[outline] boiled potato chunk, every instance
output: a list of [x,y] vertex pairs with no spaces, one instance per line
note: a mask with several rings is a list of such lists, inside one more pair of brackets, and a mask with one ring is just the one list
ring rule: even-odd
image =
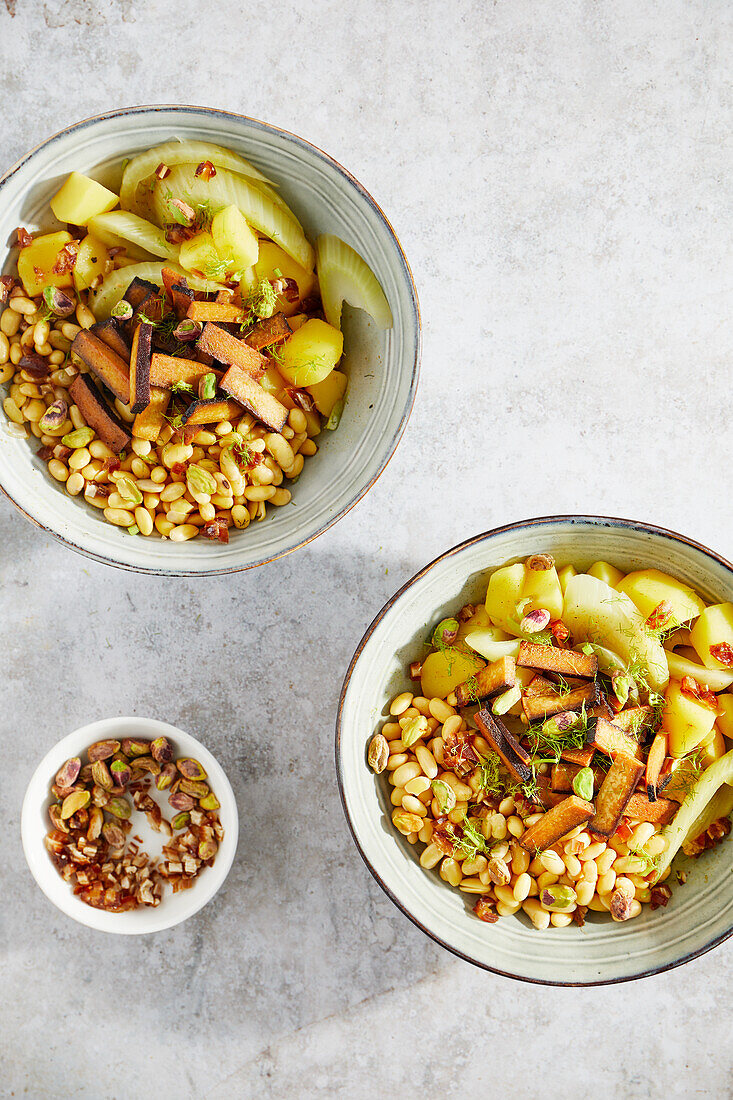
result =
[[563,594],[555,566],[547,570],[538,570],[526,569],[521,599],[531,601],[525,605],[519,617],[520,619],[530,611],[542,608],[550,612],[551,619],[561,618],[563,606]]
[[733,603],[728,602],[707,607],[701,614],[697,622],[691,630],[691,641],[702,662],[707,668],[716,669],[726,669],[730,667],[713,657],[710,651],[711,646],[727,643],[733,649]]
[[[255,272],[258,279],[266,278],[273,279],[277,277],[275,272],[279,271],[284,278],[294,279],[298,286],[299,295],[301,300],[312,294],[316,285],[314,273],[307,271],[278,246],[272,242],[262,240],[259,244],[259,253],[255,266]],[[288,317],[298,311],[299,302],[290,302],[279,296],[277,309]]]
[[729,694],[718,696],[718,709],[717,726],[725,737],[730,740],[733,740],[733,695]]
[[635,604],[646,620],[662,601],[667,601],[672,607],[675,621],[678,625],[687,622],[701,614],[705,607],[704,601],[688,586],[668,575],[656,569],[644,569],[629,574],[616,585],[618,590],[625,593]]
[[616,587],[623,580],[624,574],[610,563],[603,561],[598,561],[592,564],[587,571],[588,574],[604,582],[612,587]]
[[700,745],[700,762],[705,769],[716,760],[725,755],[726,749],[725,741],[722,732],[715,726],[712,732]]
[[45,286],[68,287],[73,285],[73,275],[71,270],[58,274],[53,271],[60,251],[72,239],[70,234],[64,230],[34,238],[31,244],[20,250],[18,258],[18,273],[27,294],[31,297],[41,294]]
[[571,578],[577,575],[577,571],[573,565],[566,565],[560,569],[558,576],[563,594],[564,594],[568,583]]
[[324,380],[307,387],[314,400],[317,410],[328,420],[335,406],[344,396],[347,386],[347,376],[338,370],[332,370]]
[[295,314],[288,317],[288,323],[292,331],[295,332],[307,322],[308,318],[307,314]]
[[77,291],[86,290],[92,285],[97,277],[104,274],[109,260],[109,254],[107,248],[100,241],[88,234],[80,243],[73,272],[73,280]]
[[284,377],[293,385],[300,387],[311,386],[323,381],[331,372],[341,357],[343,350],[343,335],[339,330],[319,319],[314,318],[309,320],[282,345],[279,360],[279,368]]
[[211,233],[216,250],[222,258],[231,258],[234,269],[249,268],[257,263],[259,249],[259,241],[239,209],[231,204],[218,212],[214,217],[211,224]]
[[213,279],[225,273],[223,260],[216,248],[212,235],[207,232],[200,232],[181,244],[179,254],[179,263],[186,271],[195,272],[203,276],[210,275]]
[[635,667],[647,679],[650,690],[659,691],[666,687],[669,677],[666,651],[645,626],[645,620],[629,597],[619,592],[602,581],[587,574],[579,574],[568,582],[565,594],[563,620],[577,643],[586,641],[598,644],[618,655],[629,666]]
[[118,196],[94,180],[77,172],[72,172],[60,189],[50,201],[52,212],[59,221],[76,225],[86,225],[90,218],[113,209],[119,202]]
[[458,686],[477,672],[485,663],[481,658],[454,648],[447,648],[441,651],[435,651],[429,654],[423,664],[421,677],[422,695],[428,698],[440,697],[444,698]]
[[517,614],[517,605],[521,598],[527,569],[523,563],[518,564],[503,567],[495,571],[490,577],[485,602],[486,611],[492,623],[515,636],[519,633]]
[[682,757],[688,754],[710,735],[716,722],[716,712],[709,706],[682,692],[680,682],[671,679],[665,692],[665,705],[662,717],[662,729],[668,734],[670,755],[674,757]]

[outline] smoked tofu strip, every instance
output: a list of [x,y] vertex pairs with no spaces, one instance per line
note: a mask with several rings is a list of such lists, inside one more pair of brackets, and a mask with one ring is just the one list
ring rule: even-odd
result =
[[198,341],[199,349],[209,354],[216,360],[228,366],[237,368],[255,381],[259,380],[265,372],[267,362],[263,356],[247,344],[216,324],[207,322]]
[[563,675],[580,677],[586,679],[594,677],[598,669],[597,656],[578,653],[573,650],[564,650],[553,646],[521,641],[517,661],[518,666],[556,673]]
[[637,783],[645,767],[639,760],[619,752],[614,758],[610,768],[604,779],[596,796],[596,812],[588,827],[594,832],[609,837],[614,834],[633,794]]
[[464,707],[483,698],[494,696],[516,685],[516,667],[514,658],[510,656],[504,656],[476,672],[470,679],[456,687],[455,691],[458,707]]
[[129,364],[112,350],[110,346],[87,330],[81,330],[75,337],[70,351],[85,363],[85,364],[119,400],[128,405],[130,396]]
[[590,820],[594,814],[594,806],[575,795],[570,795],[549,810],[519,838],[519,845],[535,854],[550,847],[575,828]]

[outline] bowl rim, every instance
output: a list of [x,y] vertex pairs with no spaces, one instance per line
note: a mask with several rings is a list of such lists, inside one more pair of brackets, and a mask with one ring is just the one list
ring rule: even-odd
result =
[[557,514],[512,522],[474,535],[444,551],[408,579],[383,606],[368,626],[357,646],[344,678],[338,704],[335,728],[335,758],[337,781],[342,808],[353,840],[362,859],[372,876],[391,901],[412,923],[437,944],[459,958],[477,967],[503,977],[529,984],[565,987],[584,987],[612,985],[638,980],[677,968],[711,951],[733,935],[733,924],[723,933],[715,937],[707,944],[672,961],[626,976],[578,981],[551,980],[520,975],[479,961],[448,942],[425,926],[389,888],[362,848],[347,803],[341,761],[341,743],[343,711],[353,673],[365,647],[377,627],[406,591],[438,564],[472,546],[507,532],[554,524],[564,524],[571,527],[580,523],[628,528],[682,543],[704,554],[733,573],[733,563],[703,544],[673,530],[642,521],[599,515],[575,514]]
[[[20,821],[21,844],[28,869],[35,883],[54,908],[78,924],[105,934],[131,936],[151,935],[173,928],[194,916],[214,898],[226,881],[236,858],[239,836],[239,815],[236,797],[225,770],[211,750],[192,734],[166,721],[141,715],[114,715],[92,720],[73,730],[52,744],[34,769],[27,783],[21,808]],[[100,738],[118,735],[122,730],[148,737],[152,735],[166,736],[182,745],[184,752],[196,753],[212,772],[216,771],[217,796],[221,804],[221,817],[227,816],[225,835],[218,856],[211,868],[211,878],[203,879],[187,892],[190,908],[173,919],[166,918],[165,896],[160,906],[148,911],[151,927],[136,928],[125,922],[126,913],[112,913],[89,906],[77,899],[70,889],[57,897],[49,884],[62,881],[46,852],[37,843],[38,787],[47,795],[53,774],[68,755],[78,754],[80,740],[87,745]]]
[[207,569],[195,569],[141,566],[122,561],[82,546],[71,537],[54,530],[26,511],[0,483],[0,491],[30,522],[77,553],[106,565],[136,573],[159,576],[186,577],[218,576],[241,572],[267,564],[286,556],[309,544],[342,519],[371,489],[384,471],[399,445],[414,407],[419,382],[422,348],[422,321],[416,285],[408,260],[393,226],[369,191],[339,162],[319,147],[293,132],[244,114],[217,108],[182,104],[142,104],[116,109],[89,116],[57,131],[33,147],[0,175],[0,200],[5,184],[39,152],[63,137],[109,119],[159,112],[191,113],[218,117],[259,130],[274,133],[315,154],[338,172],[369,204],[383,224],[395,245],[409,293],[415,340],[415,350],[409,391],[400,420],[387,447],[380,457],[378,468],[365,485],[355,492],[336,514],[320,525],[313,533],[269,556],[247,563]]

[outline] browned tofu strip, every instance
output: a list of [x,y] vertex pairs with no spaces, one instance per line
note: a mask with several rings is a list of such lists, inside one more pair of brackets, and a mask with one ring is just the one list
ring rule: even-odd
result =
[[594,681],[581,688],[577,688],[568,693],[563,694],[533,695],[524,695],[522,699],[522,705],[525,715],[530,722],[546,718],[565,711],[579,711],[584,703],[588,708],[597,704],[598,690]]
[[579,825],[583,824],[594,816],[594,806],[575,795],[570,795],[549,810],[519,838],[520,845],[535,854],[548,848]]
[[558,804],[567,797],[566,793],[553,791],[550,784],[550,778],[545,775],[538,775],[535,784],[537,794],[533,801],[539,802],[545,809],[547,809]]
[[127,362],[118,355],[103,341],[92,334],[90,330],[81,330],[76,336],[72,344],[71,352],[83,361],[113,394],[121,400],[124,404],[128,403],[130,394],[129,369]]
[[140,413],[149,405],[151,396],[150,373],[152,350],[152,342],[153,328],[152,324],[141,322],[135,328],[130,356],[129,404],[132,413]]
[[595,752],[593,746],[580,749],[576,748],[566,749],[562,751],[561,758],[571,763],[585,767],[590,766]]
[[88,426],[94,429],[101,440],[117,454],[131,443],[131,434],[122,421],[106,403],[101,392],[90,376],[86,374],[78,374],[69,388],[69,395],[77,406]]
[[171,397],[170,391],[156,387],[151,387],[151,395],[149,404],[142,412],[137,414],[133,426],[133,432],[135,436],[152,442],[156,441],[165,421],[165,416]]
[[188,286],[184,277],[174,270],[164,266],[161,271],[161,275],[167,297],[178,320],[185,318],[190,304],[194,297],[194,293]]
[[288,411],[274,396],[267,392],[244,371],[233,365],[221,379],[221,388],[273,431],[280,432],[286,423]]
[[650,727],[653,719],[654,709],[650,706],[639,706],[624,710],[614,715],[611,719],[614,725],[628,733],[638,734]]
[[636,759],[641,759],[641,749],[637,742],[623,731],[605,719],[600,718],[590,723],[586,736],[586,745],[613,757],[620,753]]
[[176,357],[157,352],[152,355],[150,369],[150,384],[162,388],[169,388],[176,382],[194,383],[205,374],[210,373],[211,369],[209,365],[191,359]]
[[569,792],[573,789],[572,784],[579,771],[582,770],[581,766],[567,762],[559,762],[553,766],[551,773],[551,790],[558,792]]
[[531,777],[531,771],[529,765],[531,757],[509,731],[487,708],[482,708],[474,717],[479,730],[499,756],[507,769],[515,780],[523,783],[528,781]]
[[557,685],[548,679],[538,674],[534,676],[530,683],[524,690],[524,695],[547,695],[551,694],[557,690]]
[[190,301],[187,310],[188,318],[197,322],[240,323],[244,320],[244,312],[241,306],[228,303],[209,301]]
[[182,423],[188,425],[215,424],[242,416],[245,410],[239,403],[233,400],[223,400],[216,398],[208,400],[195,400],[187,408],[182,415]]
[[633,793],[625,809],[625,814],[633,820],[651,822],[665,825],[671,822],[679,808],[679,804],[671,799],[661,798],[651,801],[641,793]]
[[124,361],[128,361],[130,356],[130,348],[117,322],[113,317],[109,319],[92,325],[89,332],[105,343]]
[[458,707],[464,707],[483,698],[488,698],[515,686],[516,680],[516,667],[514,658],[510,656],[504,656],[479,670],[468,680],[454,688]]
[[240,370],[256,381],[264,374],[267,364],[265,358],[243,341],[217,325],[210,322],[205,325],[197,346],[220,362]]
[[612,836],[615,832],[634,791],[638,780],[644,769],[643,765],[639,760],[620,752],[615,757],[596,796],[596,811],[589,827],[595,832],[604,836]]
[[132,306],[133,310],[137,310],[143,302],[152,295],[158,295],[161,289],[154,283],[135,277],[130,284],[123,298],[126,301]]
[[525,667],[588,679],[594,677],[599,667],[596,655],[588,655],[558,648],[525,641],[521,641],[517,663],[518,667]]
[[283,313],[278,313],[262,321],[251,331],[246,335],[245,340],[248,345],[256,350],[278,344],[289,338],[293,331]]

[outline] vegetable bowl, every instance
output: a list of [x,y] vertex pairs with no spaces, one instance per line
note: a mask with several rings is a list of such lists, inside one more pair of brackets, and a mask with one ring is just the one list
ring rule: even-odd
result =
[[342,694],[337,731],[337,770],[348,822],[363,857],[380,884],[407,915],[438,942],[478,965],[521,979],[556,984],[594,984],[634,978],[678,965],[724,940],[733,929],[729,833],[733,798],[733,569],[723,558],[679,535],[643,524],[597,517],[550,517],[505,527],[470,540],[428,565],[393,598],[371,625],[351,664]]
[[0,180],[0,214],[11,249],[0,288],[6,307],[0,319],[2,488],[29,518],[76,549],[110,564],[162,574],[222,573],[261,564],[307,543],[343,515],[375,481],[398,443],[414,399],[419,357],[419,313],[410,271],[389,224],[363,188],[329,157],[300,139],[252,120],[204,108],[140,106],[79,123],[42,144]]

